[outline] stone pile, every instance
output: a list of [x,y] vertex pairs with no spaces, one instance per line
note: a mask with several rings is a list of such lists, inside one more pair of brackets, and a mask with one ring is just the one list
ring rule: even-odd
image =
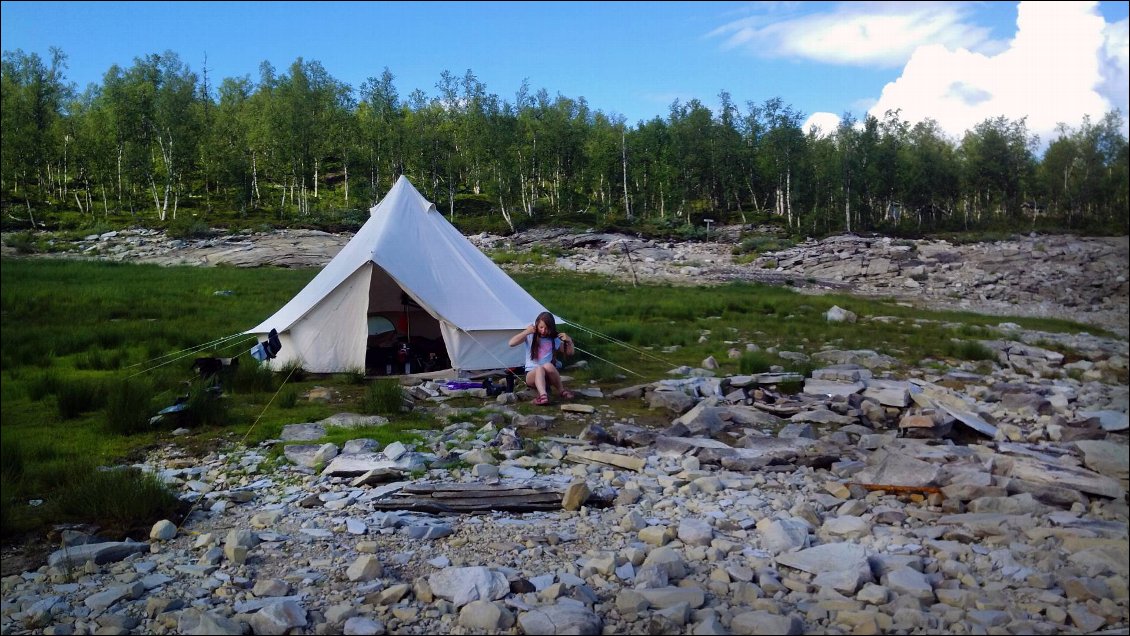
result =
[[[707,368],[679,369],[668,379],[616,391],[611,399],[639,401],[669,423],[657,429],[618,415],[595,387],[579,389],[580,402],[526,416],[513,409],[516,396],[445,392],[437,382],[412,386],[418,410],[451,423],[411,444],[355,439],[340,447],[317,442],[330,427],[377,426],[382,421],[349,414],[285,428],[281,437],[300,442],[279,455],[270,451],[281,439],[192,459],[172,445],[155,452],[145,464],[195,505],[183,524],[155,523],[147,542],[109,541],[76,533],[38,570],[4,578],[0,630],[6,634],[237,634],[630,633],[756,634],[985,633],[990,634],[1125,633],[1130,627],[1126,343],[1079,336],[1021,335],[1005,325],[990,346],[999,354],[990,374],[968,367],[895,378],[888,360],[874,352],[828,350],[812,356],[819,369],[806,379],[785,372],[716,378]],[[399,497],[427,492],[456,498],[519,492],[561,492],[559,509],[453,515],[396,506]],[[1070,338],[1087,359],[1071,362],[1036,342]],[[453,397],[477,396],[484,404],[474,409],[449,406]],[[558,426],[583,430],[576,436],[552,435]]]
[[1130,240],[1127,236],[1102,238],[1044,235],[1029,235],[1008,240],[964,245],[940,240],[903,240],[845,235],[806,241],[795,247],[761,256],[744,266],[733,263],[732,243],[662,242],[608,234],[570,234],[560,230],[536,230],[509,239],[483,235],[471,238],[483,247],[526,249],[534,245],[554,245],[564,253],[554,263],[559,268],[626,278],[698,283],[745,280],[774,284],[787,284],[812,291],[825,289],[898,298],[930,307],[969,310],[993,314],[1064,318],[1101,326],[1125,337],[1130,331],[1125,321],[1130,308]]

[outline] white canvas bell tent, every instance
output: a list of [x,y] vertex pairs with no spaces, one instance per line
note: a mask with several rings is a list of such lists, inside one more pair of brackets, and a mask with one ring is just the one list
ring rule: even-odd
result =
[[415,189],[404,175],[400,177],[384,199],[370,210],[370,217],[357,233],[306,287],[271,317],[244,333],[256,335],[262,343],[272,328],[278,332],[282,350],[268,364],[276,370],[295,362],[307,371],[325,373],[353,371],[365,368],[371,325],[382,331],[395,324],[401,336],[441,339],[452,368],[460,372],[520,366],[524,360],[524,347],[508,347],[509,338],[532,322],[544,308],[445,219],[440,212]]

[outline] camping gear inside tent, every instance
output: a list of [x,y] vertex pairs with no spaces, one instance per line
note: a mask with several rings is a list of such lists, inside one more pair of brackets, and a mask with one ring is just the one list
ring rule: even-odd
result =
[[265,362],[275,371],[294,363],[311,372],[327,373],[365,370],[376,373],[409,372],[451,367],[459,372],[522,366],[524,359],[523,347],[508,347],[509,338],[527,326],[544,308],[445,219],[402,175],[357,233],[308,285],[272,316],[246,332],[263,341],[272,329],[277,330],[282,347],[277,356]]

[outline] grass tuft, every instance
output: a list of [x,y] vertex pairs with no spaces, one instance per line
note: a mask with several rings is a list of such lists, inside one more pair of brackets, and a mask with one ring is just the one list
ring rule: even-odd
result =
[[108,528],[123,530],[154,523],[159,520],[173,516],[178,506],[178,499],[155,475],[131,468],[100,469],[80,466],[69,472],[66,487],[59,492],[53,506],[62,517],[76,521],[93,522]]
[[85,378],[74,378],[61,381],[56,394],[58,415],[63,419],[68,420],[74,419],[85,413],[97,410],[105,404],[106,398],[106,392],[101,382]]
[[387,415],[401,413],[404,401],[404,393],[397,379],[380,379],[373,382],[369,387],[362,400],[361,409],[363,413],[375,415]]
[[106,407],[104,408],[106,429],[112,433],[120,435],[129,435],[149,430],[149,420],[153,412],[153,389],[150,383],[143,375],[136,378],[124,379],[113,382],[108,386]]

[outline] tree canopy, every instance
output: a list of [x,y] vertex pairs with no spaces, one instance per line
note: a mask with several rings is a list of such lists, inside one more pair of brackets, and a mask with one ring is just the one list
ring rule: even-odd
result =
[[431,93],[417,89],[403,97],[388,67],[355,88],[338,80],[317,61],[296,59],[283,73],[263,62],[257,81],[248,76],[216,80],[193,70],[172,51],[136,58],[130,68],[110,67],[100,82],[79,93],[66,78],[66,54],[53,48],[50,61],[19,50],[4,52],[0,72],[2,86],[0,180],[5,226],[46,220],[65,210],[91,219],[124,217],[160,225],[188,212],[203,220],[229,218],[295,220],[332,213],[359,218],[403,173],[450,217],[487,217],[509,226],[574,221],[622,226],[644,223],[677,225],[773,219],[797,234],[874,231],[897,233],[1036,227],[1125,233],[1128,223],[1128,146],[1118,111],[1074,128],[1063,124],[1041,158],[1024,119],[989,118],[952,140],[931,120],[910,125],[897,111],[858,119],[846,112],[835,131],[803,131],[805,115],[779,98],[737,105],[723,89],[716,113],[697,99],[671,104],[667,116],[630,124],[621,116],[593,108],[586,100],[522,86],[510,101],[491,93],[470,68],[461,76],[444,70]]

